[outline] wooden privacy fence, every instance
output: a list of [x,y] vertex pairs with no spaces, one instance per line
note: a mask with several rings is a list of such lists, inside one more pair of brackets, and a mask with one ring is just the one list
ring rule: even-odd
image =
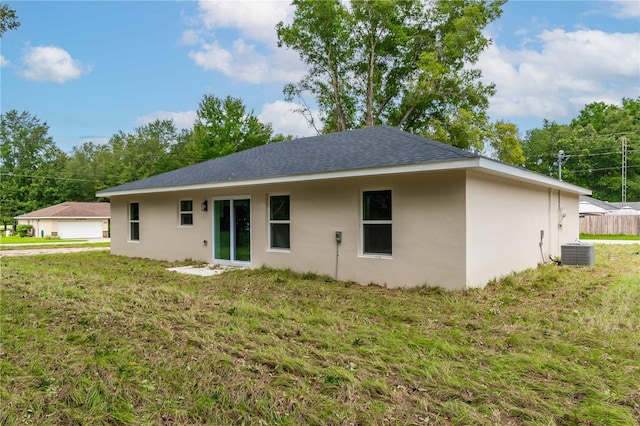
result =
[[611,215],[606,215],[602,216],[588,216],[580,217],[579,222],[580,233],[607,235],[640,235],[640,215],[619,216]]

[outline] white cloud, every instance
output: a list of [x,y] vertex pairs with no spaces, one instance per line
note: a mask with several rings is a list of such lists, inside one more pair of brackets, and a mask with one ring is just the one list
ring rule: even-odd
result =
[[268,54],[263,54],[258,51],[255,45],[246,43],[242,38],[234,41],[229,49],[224,48],[217,41],[201,44],[200,49],[189,53],[190,58],[198,65],[206,70],[217,71],[233,79],[257,84],[276,81],[292,81],[300,79],[305,72],[305,68],[300,63],[296,54],[288,50],[273,51]]
[[612,0],[611,11],[611,15],[620,19],[635,18],[640,17],[640,3],[636,0]]
[[199,1],[200,18],[208,29],[223,28],[237,29],[241,32],[242,36],[251,40],[274,44],[276,40],[276,33],[275,26],[281,21],[287,22],[291,20],[293,15],[293,9],[288,1],[260,0],[256,1],[235,0],[231,1]]
[[[316,130],[308,125],[307,121],[299,111],[303,107],[295,103],[280,101],[276,101],[263,105],[261,113],[257,116],[260,121],[264,123],[271,123],[275,133],[280,133],[284,135],[292,135],[295,137],[301,137],[317,135]],[[319,112],[316,110],[311,112],[316,123],[320,124],[319,119]]]
[[497,94],[492,98],[489,113],[495,118],[522,117],[534,117],[538,119],[560,120],[572,117],[588,103],[599,101],[616,104],[624,97],[636,97],[640,91],[640,34],[607,33],[594,30],[585,30],[570,32],[558,30],[540,32],[536,38],[537,48],[528,47],[513,51],[499,46],[490,46],[481,56],[477,66],[483,71],[485,80],[496,84]]
[[199,6],[199,14],[193,27],[184,31],[181,38],[183,44],[197,46],[188,53],[195,64],[206,70],[219,72],[236,80],[257,84],[272,82],[290,82],[299,80],[306,72],[306,68],[295,52],[277,47],[276,24],[281,21],[290,22],[293,11],[288,2],[268,0],[247,2],[248,1],[200,1]]
[[194,29],[189,29],[184,31],[181,38],[181,42],[187,45],[196,45],[200,43],[203,43],[204,41],[199,34],[199,31],[198,31]]
[[166,111],[156,111],[137,118],[136,123],[140,125],[144,125],[159,120],[172,120],[175,127],[179,130],[192,128],[197,118],[197,112],[195,111],[172,112]]
[[0,55],[0,67],[3,67],[11,65],[11,62],[2,55]]
[[36,47],[29,47],[22,58],[23,68],[20,72],[21,76],[29,80],[48,82],[63,83],[69,80],[76,79],[82,75],[90,72],[91,68],[72,58],[70,54],[65,50],[61,48],[53,46],[38,46]]

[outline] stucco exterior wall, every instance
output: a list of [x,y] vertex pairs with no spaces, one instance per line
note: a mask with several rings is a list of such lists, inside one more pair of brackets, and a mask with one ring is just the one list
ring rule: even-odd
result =
[[[113,254],[173,261],[189,259],[206,262],[211,262],[211,237],[212,231],[211,208],[206,212],[202,211],[200,205],[208,196],[201,191],[154,194],[146,194],[123,197],[111,197],[111,250]],[[131,202],[139,202],[139,228],[140,236],[139,241],[129,241],[129,226],[128,209]],[[179,226],[179,201],[193,199],[193,226]]]
[[[249,196],[251,200],[251,267],[258,267],[263,265],[334,276],[336,272],[336,250],[335,231],[341,231],[343,236],[339,249],[337,271],[339,280],[351,280],[364,284],[374,283],[394,287],[409,287],[427,284],[453,289],[465,288],[465,173],[460,171],[367,178],[353,178],[227,189],[111,197],[112,254],[170,260],[192,259],[213,262],[212,225],[212,198],[223,196]],[[393,256],[362,256],[361,223],[361,204],[362,190],[392,189],[393,210]],[[291,249],[287,251],[268,249],[268,195],[290,195],[290,219]],[[131,201],[140,203],[140,242],[129,242],[128,205]],[[178,206],[180,199],[192,199],[194,206],[194,226],[180,228]],[[209,202],[209,210],[203,213],[199,206],[204,199]]]
[[[288,183],[231,188],[123,196],[113,196],[111,200],[112,254],[168,260],[190,259],[213,263],[213,199],[220,197],[246,197],[251,199],[251,267],[269,266],[327,275],[364,284],[374,283],[391,287],[439,286],[449,289],[480,288],[493,278],[531,267],[560,254],[560,245],[578,239],[578,195],[474,171],[458,170]],[[393,216],[393,256],[362,255],[361,205],[362,190],[392,190]],[[290,250],[273,250],[269,249],[268,195],[290,195]],[[138,201],[140,216],[140,241],[129,242],[128,205]],[[179,201],[193,199],[193,226],[179,226]],[[342,231],[342,242],[337,246],[334,231]],[[200,204],[206,200],[209,206],[208,212],[201,211]],[[539,243],[541,229],[544,233],[541,256]]]
[[[262,199],[264,203],[258,209],[263,211],[265,228],[254,227],[254,241],[259,241],[259,247],[254,247],[253,263],[336,276],[336,250],[335,231],[342,231],[337,262],[338,279],[355,281],[364,284],[374,283],[391,287],[410,287],[428,284],[452,289],[464,287],[465,240],[464,235],[464,171],[415,175],[391,176],[363,179],[345,179],[332,181],[291,184],[287,188],[275,186],[268,188]],[[362,191],[392,189],[393,216],[392,235],[393,253],[392,257],[362,255],[361,206]],[[266,198],[268,193],[289,193],[291,198],[291,249],[288,253],[266,250]]]
[[[467,175],[466,190],[467,256],[467,287],[482,287],[490,280],[517,271],[533,267],[539,263],[549,261],[549,256],[559,256],[561,244],[575,240],[579,237],[578,222],[578,195],[470,171]],[[542,255],[540,251],[540,231],[544,231],[542,242]]]
[[[35,237],[48,236],[55,235],[51,233],[57,233],[57,220],[45,219],[18,219],[17,222],[18,225],[29,225],[33,226],[33,236]],[[44,231],[44,234],[41,232]]]

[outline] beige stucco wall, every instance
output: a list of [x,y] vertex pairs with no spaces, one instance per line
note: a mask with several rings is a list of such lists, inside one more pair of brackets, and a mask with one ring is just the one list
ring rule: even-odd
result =
[[[112,254],[170,260],[192,259],[207,262],[213,262],[212,200],[217,197],[247,197],[251,199],[251,267],[269,266],[334,276],[336,272],[336,252],[335,231],[341,231],[343,237],[338,256],[338,279],[355,281],[362,284],[374,283],[391,287],[411,287],[428,284],[451,289],[482,287],[491,279],[516,271],[536,266],[542,259],[539,246],[540,230],[544,230],[543,257],[560,255],[560,245],[578,239],[578,194],[572,194],[476,172],[460,171],[432,172],[241,187],[236,189],[206,190],[111,197]],[[362,256],[361,205],[362,190],[391,189],[393,198],[393,255],[389,257]],[[268,195],[290,195],[291,249],[287,251],[268,249]],[[140,202],[140,242],[127,241],[129,234],[127,212],[129,202]],[[193,199],[195,225],[187,227],[179,226],[179,200]],[[202,212],[199,205],[206,199],[209,204],[209,211]],[[559,226],[563,211],[566,215]]]
[[57,233],[57,221],[49,219],[20,219],[16,221],[18,225],[29,225],[33,226],[33,233],[34,237],[39,237],[43,234],[40,232],[44,231],[44,236],[48,236],[55,235],[51,233]]
[[[172,260],[192,259],[212,262],[212,208],[207,212],[200,211],[200,203],[206,199],[211,207],[213,197],[224,196],[250,196],[252,208],[252,267],[265,265],[334,276],[336,271],[336,252],[335,231],[343,231],[338,260],[338,279],[351,280],[364,284],[375,283],[391,287],[430,284],[452,289],[465,287],[465,172],[459,171],[370,178],[356,178],[297,183],[284,185],[266,185],[248,188],[124,196],[114,196],[111,200],[113,254]],[[389,258],[361,255],[360,204],[362,190],[391,189],[393,200],[393,256]],[[270,194],[290,194],[291,246],[290,251],[277,251],[268,249],[268,222],[267,201]],[[129,202],[140,202],[140,242],[128,242],[127,206]],[[194,199],[194,225],[190,227],[178,227],[178,204],[180,199]]]
[[[347,179],[328,182],[301,183],[290,186],[291,206],[291,251],[287,253],[264,250],[266,246],[266,228],[254,234],[261,246],[254,250],[254,263],[314,272],[334,276],[336,268],[336,252],[335,231],[342,231],[338,260],[338,279],[350,280],[365,284],[374,283],[392,287],[430,284],[451,288],[461,288],[464,284],[464,172],[447,172],[449,173],[391,176],[363,179]],[[362,256],[360,204],[362,190],[392,189],[393,211],[393,256]],[[272,187],[268,191],[285,193],[285,187]],[[266,203],[258,209],[264,212],[264,219],[260,221],[266,224]]]
[[[165,260],[182,260],[189,259],[207,262],[212,262],[211,249],[211,236],[212,230],[211,209],[206,212],[201,211],[200,204],[209,196],[201,191],[193,192],[180,192],[157,194],[147,194],[128,197],[111,197],[111,252],[114,254]],[[138,202],[140,218],[140,240],[135,242],[129,241],[128,206],[130,202]],[[193,199],[193,226],[179,226],[179,200]],[[206,239],[207,245],[203,244]]]
[[[549,262],[549,256],[560,256],[560,245],[576,240],[579,236],[578,225],[578,195],[475,172],[467,172],[466,211],[467,232],[467,287],[482,287],[490,280],[517,271],[533,267],[544,260]],[[540,230],[544,231],[542,254],[540,254]]]

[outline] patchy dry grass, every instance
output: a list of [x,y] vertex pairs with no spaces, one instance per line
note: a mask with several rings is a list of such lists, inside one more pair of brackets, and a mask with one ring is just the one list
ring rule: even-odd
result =
[[493,282],[484,290],[445,292],[436,289],[392,290],[332,281],[313,275],[266,269],[233,272],[206,278],[166,272],[167,263],[111,256],[101,252],[2,259],[0,386],[0,424],[303,424],[433,424],[631,425],[640,423],[640,245],[597,246],[595,267],[576,268],[547,265]]

